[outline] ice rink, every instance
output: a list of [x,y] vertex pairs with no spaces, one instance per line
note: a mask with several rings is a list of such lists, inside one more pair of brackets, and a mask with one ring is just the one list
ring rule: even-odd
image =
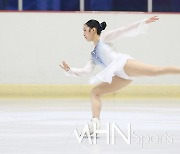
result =
[[115,138],[115,142],[114,146],[110,135],[110,144],[106,144],[106,134],[100,134],[96,144],[89,144],[88,139],[84,138],[79,144],[74,132],[75,127],[80,132],[91,117],[90,104],[90,100],[76,100],[40,99],[29,99],[25,100],[21,99],[12,100],[8,99],[0,99],[0,154],[130,154],[128,153],[137,154],[180,154],[180,99],[138,99],[134,100],[130,99],[114,100],[103,100],[103,104],[101,116],[101,122],[102,126],[101,129],[107,129],[106,125],[108,121],[111,125],[114,121],[127,137],[128,131],[128,124],[131,125],[131,143],[127,144],[120,135],[116,131]]

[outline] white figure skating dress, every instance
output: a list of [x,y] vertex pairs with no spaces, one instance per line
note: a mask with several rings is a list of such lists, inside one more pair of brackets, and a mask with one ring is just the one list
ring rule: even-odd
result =
[[148,24],[145,23],[146,19],[142,20],[134,23],[114,30],[102,33],[99,40],[94,49],[91,53],[91,57],[84,67],[82,68],[70,68],[69,72],[64,73],[69,76],[90,76],[96,65],[102,65],[102,70],[97,74],[95,76],[91,76],[90,80],[90,84],[105,82],[111,83],[112,81],[112,77],[114,76],[118,76],[124,79],[132,80],[132,77],[128,76],[124,71],[124,67],[128,59],[135,59],[130,56],[126,54],[119,53],[115,51],[114,50],[110,44],[115,40],[118,38],[123,37],[134,37],[140,34],[144,34],[147,32],[148,28]]

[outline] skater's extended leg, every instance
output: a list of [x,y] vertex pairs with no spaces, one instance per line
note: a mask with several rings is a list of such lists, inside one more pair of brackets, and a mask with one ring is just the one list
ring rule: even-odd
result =
[[180,67],[172,66],[157,66],[146,64],[136,60],[129,59],[125,65],[124,67],[124,71],[125,71],[127,75],[134,77],[143,76],[155,76],[159,75],[174,74],[180,74]]

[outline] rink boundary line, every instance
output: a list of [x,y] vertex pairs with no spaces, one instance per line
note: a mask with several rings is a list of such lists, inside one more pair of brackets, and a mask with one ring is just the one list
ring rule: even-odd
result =
[[150,14],[167,15],[179,15],[180,13],[180,12],[159,12],[161,11],[156,12],[152,12],[138,11],[66,11],[58,10],[60,11],[52,10],[48,11],[44,10],[33,10],[35,11],[29,10],[21,10],[23,11],[15,10],[0,10],[0,13],[42,13],[55,14],[59,13],[57,14],[93,14],[91,13],[96,14],[128,14],[126,15],[133,14],[147,14],[148,16],[148,14],[152,15]]
[[[62,85],[48,84],[50,85],[44,84],[0,84],[0,98],[43,98],[47,99],[51,98],[70,99],[76,99],[90,98],[91,88],[92,90],[93,86],[87,85]],[[115,93],[104,96],[103,98],[108,99],[121,99],[123,98],[127,99],[146,98],[176,98],[180,99],[180,85],[130,85]]]

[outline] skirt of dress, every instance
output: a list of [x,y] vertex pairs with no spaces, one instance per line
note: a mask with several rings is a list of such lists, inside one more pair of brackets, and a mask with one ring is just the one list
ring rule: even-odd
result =
[[111,83],[112,81],[112,77],[114,76],[118,76],[124,79],[132,80],[132,77],[129,77],[124,71],[124,67],[128,59],[135,59],[130,56],[126,54],[118,53],[117,57],[107,66],[96,75],[90,78],[90,84],[100,83],[102,82],[106,82]]

